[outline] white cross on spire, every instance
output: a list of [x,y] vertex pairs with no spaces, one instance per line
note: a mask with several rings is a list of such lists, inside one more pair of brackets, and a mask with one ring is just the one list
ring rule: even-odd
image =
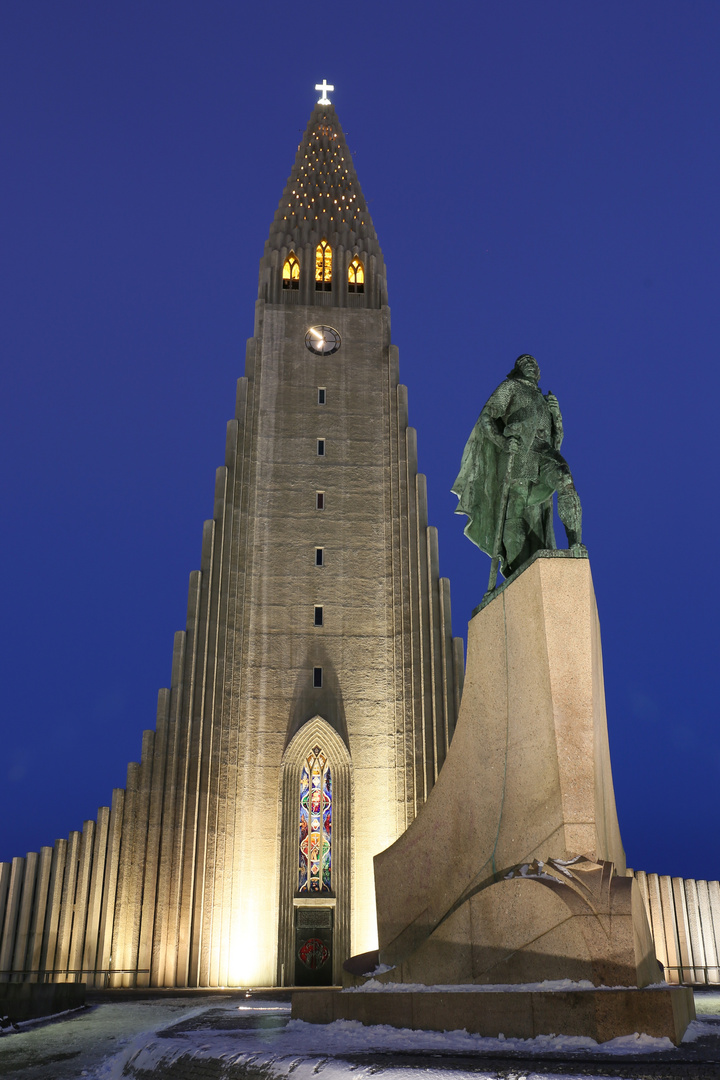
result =
[[327,84],[325,78],[322,83],[315,86],[315,90],[321,92],[321,96],[317,103],[317,104],[326,105],[331,103],[327,95],[328,92],[334,91],[334,86]]

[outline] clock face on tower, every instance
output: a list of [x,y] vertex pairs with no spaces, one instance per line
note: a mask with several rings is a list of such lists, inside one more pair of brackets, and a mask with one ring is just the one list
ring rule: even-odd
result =
[[319,325],[310,328],[307,332],[305,338],[305,343],[308,349],[316,354],[323,355],[329,355],[335,352],[339,349],[341,343],[341,339],[338,331],[329,326]]

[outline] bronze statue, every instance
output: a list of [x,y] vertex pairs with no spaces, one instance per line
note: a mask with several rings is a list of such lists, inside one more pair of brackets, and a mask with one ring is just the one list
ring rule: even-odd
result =
[[556,549],[553,525],[553,493],[558,492],[558,515],[565,528],[570,551],[579,556],[586,554],[581,538],[581,506],[569,467],[559,451],[563,437],[562,419],[557,399],[552,393],[543,394],[538,386],[540,370],[534,357],[524,354],[517,359],[513,369],[487,401],[465,447],[459,474],[452,488],[459,500],[456,512],[468,515],[465,534],[493,559],[489,590],[495,589],[498,567],[506,578],[525,564],[538,549]]

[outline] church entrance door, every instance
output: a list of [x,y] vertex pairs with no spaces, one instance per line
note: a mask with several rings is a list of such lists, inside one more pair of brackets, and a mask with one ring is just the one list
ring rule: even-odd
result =
[[295,975],[294,982],[296,986],[332,985],[333,957],[333,909],[329,907],[296,907],[295,912]]

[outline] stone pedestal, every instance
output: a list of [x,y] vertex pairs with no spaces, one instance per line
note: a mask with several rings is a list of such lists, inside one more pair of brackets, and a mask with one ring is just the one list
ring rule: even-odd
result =
[[323,1025],[338,1020],[357,1020],[365,1024],[382,1024],[401,1028],[444,1031],[462,1030],[488,1037],[524,1038],[557,1034],[591,1037],[600,1042],[639,1032],[656,1037],[669,1037],[677,1046],[695,1013],[692,991],[688,987],[559,991],[459,991],[390,992],[321,991],[292,995],[292,1017]]
[[588,559],[565,558],[566,551],[541,554],[470,621],[468,636],[468,663],[459,718],[447,758],[425,805],[403,836],[374,859],[380,962],[394,966],[413,952],[468,897],[502,879],[514,867],[551,858],[565,861],[580,855],[613,863],[618,874],[624,876],[625,860],[616,813],[607,733],[600,631]]
[[[352,958],[345,963],[344,982],[356,987],[370,979],[395,985],[392,991],[345,992],[333,1000],[333,1014],[401,1026],[466,1029],[488,1035],[579,1034],[603,1040],[638,1031],[680,1039],[694,1011],[691,991],[656,988],[662,979],[641,894],[635,880],[625,876],[625,860],[616,813],[607,733],[599,626],[588,560],[561,552],[541,552],[476,613],[469,626],[467,673],[456,731],[437,783],[409,829],[375,860],[379,954]],[[570,980],[608,989],[534,993],[499,988],[541,983],[545,980]],[[423,984],[437,989],[415,995],[402,992],[402,985]],[[467,990],[471,985],[498,986],[497,992]]]

